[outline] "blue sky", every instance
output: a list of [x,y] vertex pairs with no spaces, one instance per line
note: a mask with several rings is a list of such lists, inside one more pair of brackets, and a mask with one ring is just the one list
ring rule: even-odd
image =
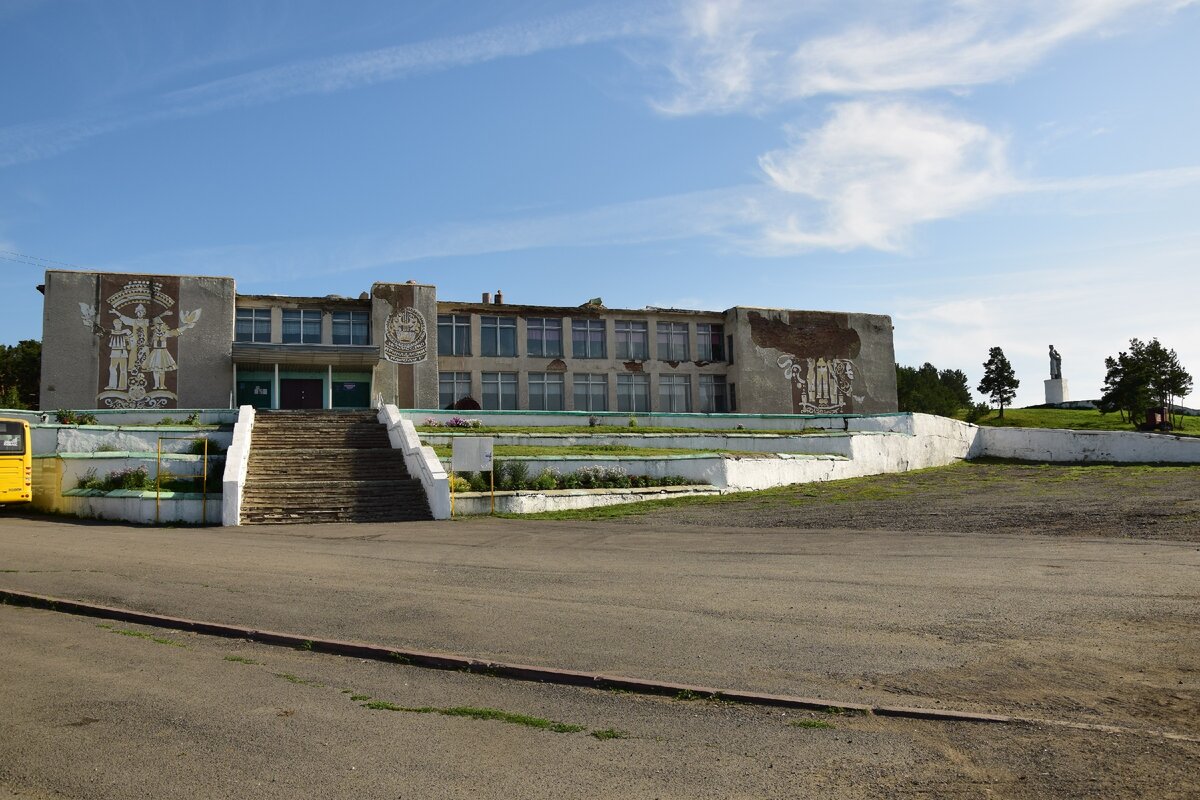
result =
[[357,295],[379,280],[432,282],[443,299],[471,299],[501,288],[509,302],[573,305],[599,295],[609,307],[653,305],[720,309],[741,304],[891,314],[899,362],[961,368],[977,384],[989,346],[1002,346],[1022,380],[1017,405],[1041,403],[1050,342],[1062,353],[1072,398],[1099,396],[1104,360],[1135,338],[1159,337],[1200,377],[1200,319],[1195,282],[1200,256],[1200,2],[1115,0],[963,2],[490,2],[54,2],[0,1],[0,343],[41,336],[40,277],[45,266],[234,276],[242,293]]

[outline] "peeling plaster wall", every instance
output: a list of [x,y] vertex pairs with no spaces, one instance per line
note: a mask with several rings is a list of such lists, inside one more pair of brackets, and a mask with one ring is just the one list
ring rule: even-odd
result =
[[726,311],[726,327],[733,341],[733,363],[730,367],[730,379],[737,385],[738,410],[747,413],[777,413],[786,409],[805,414],[838,413],[895,413],[897,406],[892,320],[880,315],[739,307]]

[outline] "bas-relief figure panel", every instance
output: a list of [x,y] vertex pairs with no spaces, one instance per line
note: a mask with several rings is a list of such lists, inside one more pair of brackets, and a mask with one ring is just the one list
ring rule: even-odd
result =
[[119,408],[177,408],[177,375],[179,368],[178,339],[200,323],[201,310],[182,311],[178,308],[179,278],[175,276],[154,277],[104,274],[100,276],[99,301],[96,306],[79,303],[83,324],[91,328],[100,339],[100,366],[96,407]]
[[761,350],[770,350],[780,353],[775,359],[783,380],[789,383],[794,414],[853,413],[867,399],[865,394],[855,394],[855,360],[861,351],[861,340],[857,331],[849,327],[847,315],[818,312],[783,312],[781,316],[771,316],[753,311],[749,313],[752,341]]

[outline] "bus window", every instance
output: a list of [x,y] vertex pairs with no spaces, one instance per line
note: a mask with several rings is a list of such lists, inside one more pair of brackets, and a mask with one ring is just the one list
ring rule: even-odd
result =
[[26,442],[25,443],[24,425],[19,422],[0,422],[0,455],[24,455]]

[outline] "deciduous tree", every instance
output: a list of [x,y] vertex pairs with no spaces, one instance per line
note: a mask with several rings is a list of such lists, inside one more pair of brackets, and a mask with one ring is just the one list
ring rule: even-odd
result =
[[1144,422],[1146,409],[1151,405],[1172,407],[1175,399],[1189,394],[1193,385],[1193,378],[1182,366],[1175,351],[1164,347],[1156,338],[1147,343],[1135,338],[1130,340],[1129,350],[1119,352],[1117,356],[1105,358],[1106,373],[1104,391],[1099,404],[1101,413],[1116,412],[1136,426]]
[[14,346],[0,345],[0,407],[15,408],[37,408],[40,388],[41,344],[39,340],[23,340]]

